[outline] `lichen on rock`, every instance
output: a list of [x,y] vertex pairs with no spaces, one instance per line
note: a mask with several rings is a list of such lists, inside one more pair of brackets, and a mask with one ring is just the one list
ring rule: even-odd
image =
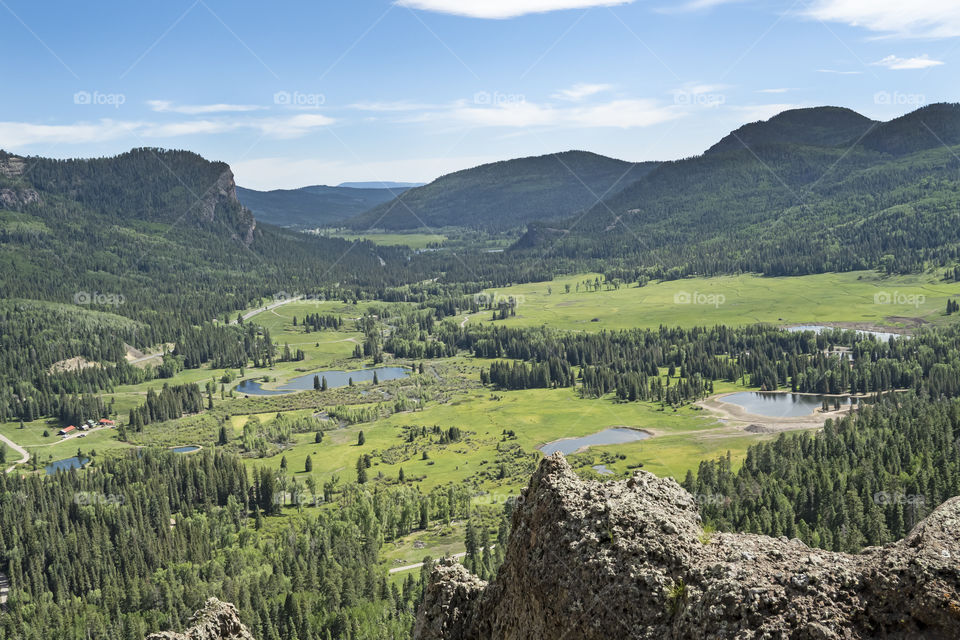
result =
[[944,503],[900,542],[850,555],[811,548],[799,541],[748,534],[704,533],[694,498],[674,481],[640,471],[630,480],[608,483],[580,480],[559,453],[543,460],[513,515],[513,532],[498,577],[488,585],[451,560],[440,562],[432,574],[414,631],[415,640],[571,639],[762,638],[830,639],[919,638],[960,639],[960,497]]

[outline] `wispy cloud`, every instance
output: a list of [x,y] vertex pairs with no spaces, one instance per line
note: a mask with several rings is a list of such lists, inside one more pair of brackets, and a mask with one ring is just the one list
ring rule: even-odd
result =
[[476,18],[493,19],[506,19],[530,14],[543,13],[560,10],[599,7],[606,7],[630,4],[635,0],[396,0],[395,4],[413,9],[425,10]]
[[769,94],[782,94],[795,90],[790,88],[769,88],[757,90],[758,93]]
[[551,96],[556,99],[570,101],[579,101],[596,94],[608,91],[612,89],[612,85],[606,84],[596,84],[580,83],[569,88],[561,90]]
[[198,115],[218,113],[245,112],[258,111],[266,108],[262,106],[252,105],[222,104],[194,105],[177,105],[171,101],[163,100],[148,100],[147,104],[153,112],[170,113],[175,113],[189,115]]
[[682,113],[675,105],[665,105],[655,100],[639,99],[628,99],[577,107],[558,107],[527,102],[510,103],[486,107],[461,106],[440,117],[447,116],[474,127],[505,127],[509,128],[545,126],[556,127],[607,128],[636,128],[652,126],[682,117]]
[[83,144],[118,140],[130,137],[133,144],[139,139],[157,139],[230,133],[242,130],[258,131],[263,136],[278,139],[288,139],[302,137],[316,130],[333,124],[336,120],[320,114],[299,114],[287,117],[251,118],[224,118],[189,120],[165,123],[142,121],[126,121],[107,119],[58,125],[42,125],[25,122],[0,122],[0,137],[5,147],[14,149],[39,144]]
[[894,55],[890,55],[872,64],[882,66],[892,70],[920,70],[943,65],[944,62],[936,60],[930,59],[928,55],[924,55],[910,58],[902,58]]
[[960,4],[954,0],[916,0],[910,3],[899,0],[816,0],[807,12],[809,16],[822,21],[844,23],[894,37],[946,38],[960,36]]
[[362,102],[349,105],[349,108],[361,111],[378,112],[395,112],[416,111],[443,108],[445,105],[436,104],[418,103],[402,101],[372,101],[370,102]]
[[818,69],[817,72],[822,73],[828,74],[843,75],[859,75],[863,73],[860,71],[845,70],[823,69]]
[[700,11],[705,10],[722,5],[742,2],[745,0],[689,0],[691,1],[678,3],[671,6],[666,6],[655,10],[660,13],[676,13]]

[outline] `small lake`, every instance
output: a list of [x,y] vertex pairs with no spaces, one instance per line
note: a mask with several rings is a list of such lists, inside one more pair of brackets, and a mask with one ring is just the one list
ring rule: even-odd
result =
[[200,450],[201,447],[197,446],[182,446],[180,447],[176,447],[171,450],[177,453],[191,453]]
[[329,388],[348,386],[350,378],[356,383],[372,381],[375,371],[379,381],[384,381],[407,377],[410,371],[405,368],[401,367],[380,367],[353,371],[340,371],[336,370],[320,371],[296,377],[283,384],[274,390],[263,389],[261,382],[253,379],[245,380],[236,387],[236,391],[243,394],[264,396],[285,394],[300,391],[313,389],[314,376],[318,376],[321,380],[325,377]]
[[601,445],[622,444],[647,439],[651,437],[648,433],[634,429],[619,427],[613,427],[588,436],[558,440],[543,445],[538,449],[548,456],[558,451],[569,456],[582,448]]
[[[800,417],[809,416],[822,406],[823,400],[827,399],[832,408],[837,398],[832,396],[808,395],[789,393],[757,392],[740,392],[719,398],[720,401],[738,406],[750,413],[761,416],[779,418]],[[839,397],[841,406],[848,406],[858,403],[858,399],[847,397]]]
[[[904,338],[909,338],[912,336],[894,333],[863,330],[855,330],[858,334],[866,336],[875,336],[879,341],[887,342],[891,337]],[[835,327],[830,327],[819,325],[801,325],[787,328],[787,331],[793,332],[812,331],[819,333],[835,329]]]
[[51,463],[45,467],[46,474],[51,475],[56,473],[59,471],[68,471],[71,469],[79,469],[86,465],[90,461],[89,458],[85,458],[81,459],[75,456],[73,457],[56,461]]

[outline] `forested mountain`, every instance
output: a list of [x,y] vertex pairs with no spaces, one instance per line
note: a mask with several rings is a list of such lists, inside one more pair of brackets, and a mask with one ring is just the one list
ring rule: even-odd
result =
[[238,187],[237,195],[241,203],[253,212],[257,220],[283,227],[306,229],[340,224],[346,219],[360,214],[378,205],[392,200],[410,187],[384,185],[380,187],[326,186],[318,185],[289,190],[260,191]]
[[425,186],[409,190],[393,201],[379,206],[349,221],[348,226],[359,229],[379,228],[392,229],[455,226],[499,230],[520,227],[533,220],[553,220],[577,213],[616,193],[652,170],[658,163],[630,163],[582,151],[569,151],[562,153],[498,162],[446,175]]
[[722,139],[705,153],[713,153],[741,150],[745,145],[750,146],[772,144],[794,144],[820,146],[835,146],[858,139],[878,123],[849,109],[837,107],[818,107],[816,108],[788,110],[781,113],[768,120],[746,124]]
[[[744,270],[780,276],[878,267],[890,272],[914,272],[926,263],[951,264],[960,253],[960,184],[956,151],[947,145],[960,143],[960,105],[934,105],[885,124],[869,125],[868,135],[848,136],[870,122],[843,110],[827,109],[785,114],[762,124],[747,125],[740,136],[749,147],[729,137],[702,156],[664,164],[582,216],[573,216],[562,223],[532,224],[515,249],[535,252],[548,261],[560,259],[597,260],[609,271],[622,267],[635,275],[678,277],[690,273],[711,274]],[[795,130],[799,121],[807,131]],[[842,144],[825,144],[843,138]]]

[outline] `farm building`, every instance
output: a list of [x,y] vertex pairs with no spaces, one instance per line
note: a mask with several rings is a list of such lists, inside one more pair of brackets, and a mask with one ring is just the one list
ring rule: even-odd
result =
[[69,425],[71,426],[66,427],[58,432],[58,435],[67,435],[75,431],[76,431],[76,427],[73,425]]

